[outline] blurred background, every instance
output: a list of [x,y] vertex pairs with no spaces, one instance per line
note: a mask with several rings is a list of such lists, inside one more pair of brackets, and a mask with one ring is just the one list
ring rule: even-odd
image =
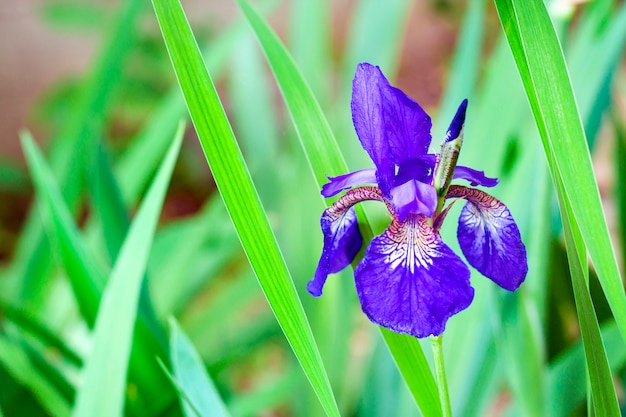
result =
[[[110,1],[26,0],[0,4],[0,413],[9,416],[65,416],[71,407],[83,357],[90,349],[89,325],[79,311],[72,267],[62,262],[58,245],[34,207],[35,196],[19,140],[20,129],[28,129],[42,147],[97,269],[109,273],[129,223],[171,140],[179,120],[188,117],[149,1],[143,0]],[[352,76],[357,63],[365,61],[381,66],[388,78],[423,106],[434,120],[432,151],[436,150],[458,103],[467,96],[470,101],[465,142],[459,163],[501,178],[493,193],[507,203],[518,222],[529,252],[530,273],[520,292],[507,295],[473,272],[476,299],[471,308],[451,320],[444,341],[453,407],[457,416],[533,416],[536,403],[549,416],[585,416],[585,379],[578,328],[558,212],[537,131],[493,3],[485,1],[437,0],[292,0],[255,2],[289,49],[319,101],[352,171],[372,165],[353,133],[349,108]],[[361,313],[349,270],[330,278],[323,298],[313,299],[304,289],[314,271],[322,247],[319,220],[323,205],[269,67],[233,0],[183,0],[182,2],[245,157],[307,313],[343,416],[420,416],[376,328]],[[232,416],[320,416],[323,412],[278,327],[248,264],[215,186],[194,132],[189,123],[151,251],[142,300],[155,340],[166,340],[166,319],[175,315],[199,351]],[[624,266],[623,226],[626,222],[626,123],[626,71],[623,52],[626,41],[626,5],[613,1],[560,2],[548,5],[566,54],[620,266]],[[156,363],[148,361],[130,369],[127,393],[127,415],[181,415],[176,396]],[[591,289],[623,408],[626,352],[592,270]],[[366,203],[378,234],[389,224],[383,208]],[[443,231],[445,240],[457,249],[453,221]],[[167,359],[164,341],[155,354]]]

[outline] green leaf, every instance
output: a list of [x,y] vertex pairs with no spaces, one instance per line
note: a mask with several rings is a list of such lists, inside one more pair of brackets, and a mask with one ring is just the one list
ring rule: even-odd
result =
[[191,342],[182,331],[174,319],[170,319],[170,357],[175,379],[186,396],[180,398],[184,413],[188,417],[196,415],[194,409],[199,411],[200,415],[206,417],[229,417],[229,414],[215,386],[207,372],[201,359]]
[[439,399],[438,389],[418,340],[411,336],[403,334],[398,334],[384,328],[380,327],[383,336],[401,374],[406,384],[417,403],[424,416],[438,416],[442,414]]
[[181,123],[176,136],[150,188],[139,209],[121,249],[103,294],[93,335],[93,348],[84,365],[84,381],[77,394],[73,415],[79,417],[122,416],[124,407],[124,391],[140,290],[144,275],[150,248],[171,174],[173,170],[181,143],[184,127]]
[[570,201],[563,201],[563,195],[559,192],[560,203],[565,203],[566,210],[563,221],[568,260],[576,305],[591,387],[593,405],[596,416],[620,416],[620,411],[606,352],[588,287],[588,274],[587,255],[580,231],[574,222]]
[[550,166],[554,182],[562,180],[564,198],[570,201],[573,215],[597,272],[601,284],[622,335],[626,341],[626,297],[602,209],[600,198],[582,125],[561,49],[544,3],[539,0],[521,1],[513,0],[496,0],[496,6],[520,73],[542,140],[547,158],[554,157],[554,163]]
[[359,0],[356,4],[349,30],[346,51],[346,56],[343,63],[344,79],[352,79],[356,65],[361,62],[372,62],[380,66],[386,74],[395,74],[398,65],[402,42],[402,37],[405,31],[412,2],[407,0],[388,0],[383,2],[375,0]]
[[[551,365],[549,371],[549,391],[547,395],[555,400],[549,402],[548,416],[553,417],[569,417],[583,402],[586,398],[585,394],[587,382],[587,373],[585,367],[585,353],[581,341],[560,355]],[[626,362],[626,354],[619,330],[613,322],[602,327],[602,338],[606,346],[611,369],[616,372],[623,367]]]
[[[271,66],[286,103],[318,188],[327,181],[326,175],[337,175],[347,173],[348,169],[327,121],[323,114],[319,105],[288,52],[273,31],[245,0],[237,0],[255,32]],[[386,331],[381,328],[385,340],[406,382],[425,416],[437,416],[441,414],[435,382],[424,356],[418,339]],[[365,239],[372,237],[371,228],[359,206],[357,211],[361,220],[360,227]]]
[[[453,115],[463,99],[468,98],[470,103],[473,103],[472,97],[478,74],[480,68],[486,0],[477,0],[467,3],[467,8],[462,26],[458,36],[448,81],[439,108],[439,116]],[[436,145],[438,140],[443,140],[449,121],[443,117],[439,117],[433,127],[432,136]]]
[[37,318],[21,307],[11,305],[0,299],[0,314],[7,319],[19,326],[24,334],[30,334],[40,341],[46,346],[56,349],[67,361],[76,365],[82,364],[82,359],[61,339],[48,328],[45,323],[40,322]]
[[44,378],[31,361],[27,354],[17,341],[8,338],[3,333],[0,337],[0,365],[5,368],[10,375],[30,390],[42,405],[51,415],[60,416],[67,416],[70,412],[70,406],[67,401],[55,388],[49,381]]
[[[71,217],[69,210],[65,204],[50,169],[28,134],[24,133],[22,137],[25,153],[40,203],[38,203],[55,254],[64,267],[81,314],[88,326],[93,328],[106,279],[105,267],[97,262],[97,258],[88,249]],[[133,349],[129,379],[137,385],[140,395],[134,397],[139,401],[130,405],[139,408],[153,407],[157,409],[166,405],[169,396],[163,394],[163,389],[168,388],[167,382],[151,358],[162,353],[166,347],[161,345],[165,338],[163,328],[152,319],[149,311],[140,308],[138,321],[135,330],[137,338]]]
[[626,313],[624,309],[625,297],[603,214],[582,126],[560,46],[545,7],[541,1],[527,1],[522,5],[510,0],[496,0],[496,5],[526,90],[544,146],[549,165],[556,187],[566,238],[568,258],[591,384],[593,402],[597,415],[620,415],[605,350],[586,282],[588,278],[587,248],[595,265],[601,283],[622,334],[626,339]]
[[[61,188],[68,207],[75,209],[82,192],[86,162],[92,160],[83,156],[92,152],[94,143],[100,136],[104,116],[123,67],[122,63],[135,39],[138,18],[143,4],[143,0],[130,0],[121,3],[116,20],[93,67],[69,116],[60,133],[52,141],[50,156],[50,164]],[[20,237],[10,272],[14,287],[10,290],[22,300],[27,300],[35,305],[39,304],[39,299],[44,296],[52,263],[48,243],[44,235],[38,216],[30,213]],[[39,262],[30,262],[37,258]]]
[[101,291],[104,285],[106,272],[104,266],[100,264],[81,242],[81,238],[78,230],[64,201],[54,176],[34,142],[29,133],[23,132],[21,137],[26,159],[38,197],[39,211],[54,247],[54,252],[58,253],[61,261],[64,265],[81,314],[88,326],[92,327],[96,317]]
[[239,5],[256,33],[271,66],[290,113],[295,128],[315,179],[318,187],[327,182],[326,175],[338,175],[348,172],[347,166],[332,133],[329,125],[317,101],[286,50],[278,38],[255,10],[245,0],[238,0]]
[[199,139],[217,185],[245,251],[267,299],[293,350],[327,414],[332,417],[340,415],[316,345],[303,309],[248,171],[210,77],[207,71],[184,13],[178,0],[154,0],[153,4],[162,33]]

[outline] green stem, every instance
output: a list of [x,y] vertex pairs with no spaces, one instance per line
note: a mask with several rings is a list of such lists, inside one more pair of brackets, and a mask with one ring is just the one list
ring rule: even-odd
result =
[[445,371],[442,344],[442,335],[437,336],[432,336],[431,339],[432,350],[437,382],[440,402],[443,417],[452,417],[452,414],[450,400],[448,392],[447,380]]

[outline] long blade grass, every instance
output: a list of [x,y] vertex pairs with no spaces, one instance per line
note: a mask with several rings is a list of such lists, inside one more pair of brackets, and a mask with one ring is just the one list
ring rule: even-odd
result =
[[171,60],[206,157],[221,195],[228,210],[240,240],[267,299],[293,350],[327,414],[331,416],[339,416],[338,409],[316,345],[303,309],[247,169],[210,77],[207,71],[186,18],[179,2],[175,0],[155,0],[153,4]]
[[212,381],[204,368],[204,364],[190,341],[177,324],[175,320],[170,319],[170,357],[175,378],[185,394],[185,398],[180,397],[185,415],[189,417],[196,415],[196,410],[204,417],[226,417],[230,416]]
[[626,299],[602,209],[584,133],[563,57],[557,37],[544,5],[539,1],[530,1],[523,4],[512,1],[496,1],[496,5],[526,90],[544,146],[559,199],[559,203],[566,235],[568,257],[585,350],[594,406],[598,415],[619,415],[619,410],[606,354],[587,287],[587,249],[595,266],[606,296],[622,335],[626,339]]
[[84,381],[78,392],[73,411],[75,417],[119,416],[123,415],[126,378],[133,337],[133,332],[142,281],[144,276],[151,244],[156,228],[167,188],[181,146],[184,127],[182,123],[148,192],[141,205],[124,241],[102,297],[94,330],[94,348],[84,363]]

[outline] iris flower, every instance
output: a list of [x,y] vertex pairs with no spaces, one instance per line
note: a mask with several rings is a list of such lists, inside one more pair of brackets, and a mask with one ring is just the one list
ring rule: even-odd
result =
[[335,177],[329,177],[330,182],[324,185],[321,192],[327,198],[348,190],[322,213],[321,226],[324,237],[322,254],[313,278],[306,287],[313,296],[320,296],[328,275],[340,271],[350,264],[363,245],[354,205],[365,200],[376,200],[385,204],[392,218],[391,223],[382,234],[373,238],[354,272],[355,283],[362,310],[372,322],[396,332],[409,334],[419,338],[441,335],[449,318],[469,306],[474,296],[468,265],[440,238],[439,230],[452,204],[459,200],[466,200],[458,221],[457,237],[465,259],[472,267],[504,289],[514,292],[524,280],[527,272],[526,251],[517,226],[509,210],[503,203],[479,189],[450,184],[453,179],[468,180],[472,186],[494,187],[499,180],[486,177],[482,171],[455,165],[462,142],[467,100],[461,103],[443,141],[440,154],[427,154],[431,139],[431,119],[421,107],[398,88],[391,86],[378,67],[364,63],[358,65],[353,83],[351,107],[354,126],[362,146],[371,158],[375,166]]

